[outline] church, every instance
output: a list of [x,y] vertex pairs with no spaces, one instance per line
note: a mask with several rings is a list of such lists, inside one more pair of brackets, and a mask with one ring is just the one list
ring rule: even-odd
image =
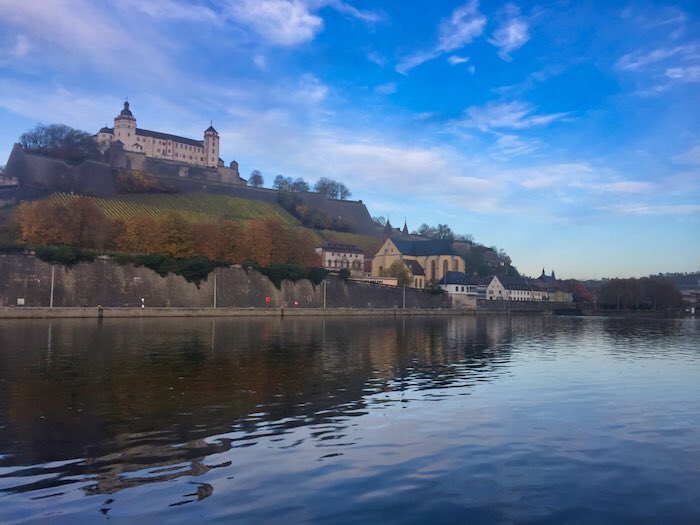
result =
[[204,132],[203,140],[197,140],[145,129],[137,127],[135,118],[129,107],[130,102],[126,101],[120,114],[115,117],[113,128],[103,127],[96,135],[96,139],[101,150],[105,151],[114,143],[120,142],[125,152],[143,153],[146,157],[172,161],[197,166],[215,168],[223,167],[224,163],[219,157],[220,142],[218,133],[211,124]]

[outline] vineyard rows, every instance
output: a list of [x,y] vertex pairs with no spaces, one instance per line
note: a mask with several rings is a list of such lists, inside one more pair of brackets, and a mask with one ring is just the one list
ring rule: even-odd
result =
[[[290,214],[278,207],[268,203],[218,195],[195,194],[189,195],[162,195],[133,195],[110,199],[91,197],[84,197],[91,200],[108,218],[126,220],[136,216],[147,216],[159,220],[172,213],[178,213],[192,223],[205,223],[228,219],[239,220],[272,219],[290,227],[299,223]],[[56,193],[47,198],[51,201],[64,205],[80,196],[63,193]]]

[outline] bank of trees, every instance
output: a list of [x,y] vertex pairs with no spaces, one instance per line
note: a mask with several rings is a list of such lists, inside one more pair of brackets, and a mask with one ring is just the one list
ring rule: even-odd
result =
[[253,263],[263,266],[274,264],[296,264],[307,267],[319,265],[318,257],[315,251],[315,239],[310,232],[296,228],[286,228],[276,221],[268,219],[243,222],[226,220],[215,224],[211,223],[193,224],[179,214],[172,213],[158,220],[148,216],[136,216],[126,221],[108,219],[89,198],[77,198],[64,205],[49,201],[22,202],[16,212],[19,241],[30,246],[70,246],[103,252],[108,251],[132,254],[161,254],[169,257],[181,259],[203,256],[211,260],[242,264]]
[[61,124],[55,124],[47,125],[39,124],[32,130],[28,131],[21,135],[19,141],[22,147],[26,152],[60,158],[70,162],[80,162],[88,158],[96,157],[100,154],[96,142],[92,134]]
[[599,306],[609,309],[658,310],[682,307],[682,295],[672,281],[661,277],[643,277],[645,278],[611,279],[601,288],[598,298]]

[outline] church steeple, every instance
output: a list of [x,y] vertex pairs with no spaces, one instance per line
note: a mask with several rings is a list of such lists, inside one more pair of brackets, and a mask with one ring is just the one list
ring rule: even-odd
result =
[[408,231],[406,219],[405,220],[404,225],[402,231],[402,238],[407,239],[409,238],[409,231]]
[[387,220],[384,229],[384,238],[385,240],[392,237],[393,233],[393,227],[392,227],[389,219],[387,217]]

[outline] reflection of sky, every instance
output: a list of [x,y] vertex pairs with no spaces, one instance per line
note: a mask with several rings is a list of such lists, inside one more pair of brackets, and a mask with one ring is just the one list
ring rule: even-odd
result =
[[[99,470],[66,477],[74,483],[0,498],[4,501],[0,516],[21,516],[24,508],[60,509],[59,523],[83,515],[95,517],[99,506],[113,519],[153,519],[185,522],[217,519],[274,522],[282,515],[292,523],[306,520],[396,522],[450,521],[467,511],[487,522],[549,519],[554,523],[567,523],[582,509],[604,516],[642,520],[651,516],[688,517],[698,496],[700,457],[696,445],[700,440],[700,352],[697,323],[672,321],[626,321],[501,317],[489,319],[455,318],[405,326],[386,319],[364,328],[374,347],[362,354],[338,324],[326,323],[324,337],[329,349],[322,357],[325,369],[313,373],[342,374],[342,367],[358,362],[362,374],[341,375],[334,401],[321,407],[313,397],[295,399],[301,409],[285,417],[270,417],[278,398],[269,395],[222,432],[210,433],[206,439],[179,443],[172,434],[134,436],[130,449],[123,449],[123,471],[111,473],[120,484],[109,494],[83,495],[100,475]],[[260,349],[244,358],[262,353],[266,360],[255,361],[266,375],[286,359]],[[294,324],[294,330],[315,340],[321,325],[313,321]],[[2,487],[12,485],[11,468],[0,470]],[[216,339],[226,345],[225,327],[233,326],[224,322],[217,329]],[[110,466],[105,457],[91,460],[113,469],[120,464],[115,455]],[[43,470],[70,471],[70,465],[54,463]],[[63,331],[54,327],[54,341],[60,346]],[[284,330],[279,325],[271,331],[273,339]],[[349,384],[363,377],[358,390]],[[170,414],[170,423],[178,423],[177,414]],[[301,345],[291,352],[306,352]],[[204,351],[203,363],[212,357]]]

